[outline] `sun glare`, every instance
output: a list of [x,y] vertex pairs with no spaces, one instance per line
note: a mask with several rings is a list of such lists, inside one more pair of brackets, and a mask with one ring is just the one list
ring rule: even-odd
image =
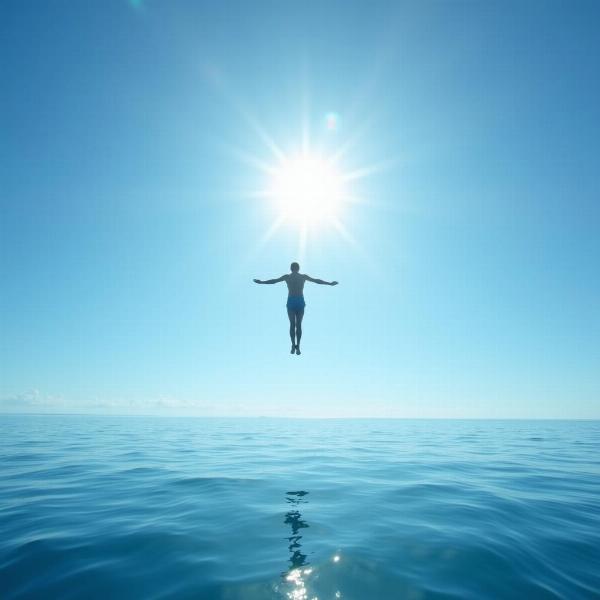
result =
[[330,162],[317,156],[302,156],[292,159],[285,159],[272,175],[270,190],[270,195],[283,218],[304,225],[321,223],[338,217],[343,199],[343,181],[341,176]]
[[355,249],[360,251],[360,245],[346,226],[346,221],[353,221],[353,215],[348,213],[358,204],[365,204],[367,200],[358,181],[388,166],[392,161],[356,166],[350,171],[343,164],[345,155],[355,147],[362,133],[358,132],[344,139],[334,139],[340,132],[340,116],[334,112],[325,113],[320,121],[322,130],[318,135],[318,144],[311,143],[312,135],[308,111],[301,117],[301,136],[292,147],[296,150],[290,153],[273,139],[260,122],[245,110],[240,109],[248,124],[268,151],[269,155],[251,153],[234,147],[230,148],[242,161],[261,172],[264,177],[258,187],[247,191],[247,198],[259,199],[268,205],[267,210],[274,218],[257,244],[257,249],[262,248],[282,230],[286,237],[295,231],[298,236],[298,246],[297,257],[303,262],[309,245],[331,234],[338,236]]

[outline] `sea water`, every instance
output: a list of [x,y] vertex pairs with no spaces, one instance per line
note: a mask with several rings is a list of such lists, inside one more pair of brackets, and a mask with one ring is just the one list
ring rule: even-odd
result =
[[542,421],[296,420],[75,416],[0,416],[0,598],[142,598],[259,599],[341,599],[600,598],[600,422]]

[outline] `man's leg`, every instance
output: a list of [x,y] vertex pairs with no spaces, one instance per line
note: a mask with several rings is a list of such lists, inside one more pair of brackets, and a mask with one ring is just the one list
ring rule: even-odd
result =
[[293,353],[295,348],[295,342],[296,314],[294,310],[287,308],[288,317],[290,322],[290,327],[289,332],[292,346],[291,353]]
[[296,343],[296,353],[300,355],[300,343],[302,335],[302,330],[301,326],[304,314],[304,309],[296,311],[296,319],[295,323],[296,337],[297,342]]

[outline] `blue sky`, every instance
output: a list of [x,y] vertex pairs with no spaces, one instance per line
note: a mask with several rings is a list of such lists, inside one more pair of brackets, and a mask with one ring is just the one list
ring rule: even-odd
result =
[[[0,411],[306,416],[600,418],[600,205],[600,68],[599,7],[596,2],[301,2],[86,1],[48,2],[5,1],[0,8],[0,66],[4,88],[0,100]],[[265,241],[275,210],[272,203],[254,193],[269,184],[257,163],[274,163],[273,144],[288,157],[301,147],[303,132],[310,134],[311,148],[328,157],[345,147],[339,166],[343,173],[364,173],[346,184],[360,202],[345,205],[339,218],[353,242],[327,223],[309,233],[304,251],[299,252],[297,223],[285,223]],[[297,258],[310,276],[339,280],[338,287],[307,286],[302,357],[290,357],[284,286],[256,286],[251,279],[281,276]],[[330,111],[339,115],[339,127],[330,132],[323,121]]]

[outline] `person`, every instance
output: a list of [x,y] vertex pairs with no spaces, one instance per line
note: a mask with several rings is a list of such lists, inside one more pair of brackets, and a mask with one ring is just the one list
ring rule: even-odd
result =
[[290,273],[277,278],[263,281],[258,279],[252,280],[258,284],[273,284],[284,281],[286,282],[288,289],[288,297],[286,306],[290,325],[289,331],[292,345],[290,353],[300,355],[300,343],[302,335],[302,322],[304,314],[305,303],[303,294],[304,284],[307,281],[323,285],[335,286],[339,283],[336,281],[328,282],[299,272],[300,266],[296,261],[290,264]]

